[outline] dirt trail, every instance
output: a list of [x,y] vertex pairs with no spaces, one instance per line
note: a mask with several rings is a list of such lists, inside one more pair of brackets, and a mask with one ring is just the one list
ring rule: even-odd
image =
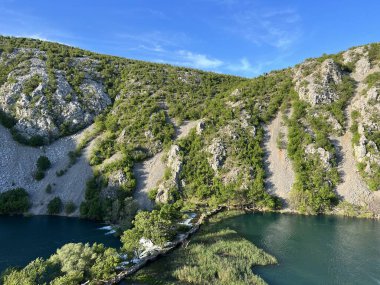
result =
[[[153,208],[153,204],[148,195],[149,191],[157,186],[158,182],[163,178],[166,167],[166,165],[163,160],[164,152],[160,152],[153,157],[148,159],[143,162],[136,164],[134,168],[134,174],[137,181],[136,190],[135,188],[134,197],[138,203],[141,209],[147,210],[151,210]],[[185,137],[189,134],[190,130],[194,128],[199,121],[185,121],[180,127],[176,128],[176,139],[180,139]]]
[[265,167],[267,172],[266,187],[269,193],[278,196],[283,200],[285,208],[289,206],[287,202],[289,194],[295,178],[290,159],[288,157],[285,149],[279,149],[277,145],[277,138],[280,132],[284,134],[284,140],[287,136],[287,131],[286,127],[282,125],[281,113],[279,112],[276,117],[266,128],[265,146],[266,158],[266,163]]

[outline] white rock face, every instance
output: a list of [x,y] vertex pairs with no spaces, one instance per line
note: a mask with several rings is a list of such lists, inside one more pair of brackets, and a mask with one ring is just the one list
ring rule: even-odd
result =
[[197,123],[196,128],[196,132],[198,135],[202,134],[203,131],[206,125],[204,121],[202,120],[201,120]]
[[108,187],[116,188],[120,187],[127,182],[127,178],[124,172],[120,169],[112,173],[111,174],[108,178]]
[[156,197],[156,203],[166,203],[170,202],[170,190],[174,190],[179,191],[180,189],[180,175],[182,168],[182,161],[180,155],[180,149],[178,145],[172,145],[170,149],[168,154],[167,167],[170,169],[171,173],[170,177],[159,185]]
[[213,139],[212,144],[208,147],[208,151],[213,155],[209,161],[209,162],[214,171],[217,172],[219,168],[221,168],[222,167],[226,157],[226,149],[223,143],[220,138],[217,138]]
[[346,64],[350,64],[350,63],[355,65],[355,69],[354,71],[357,78],[361,80],[369,73],[371,69],[371,65],[369,61],[368,55],[368,51],[362,46],[360,47],[354,48],[347,51],[343,53],[343,62]]
[[[48,90],[49,86],[49,79],[47,66],[43,59],[46,55],[44,52],[33,49],[19,49],[8,55],[1,56],[3,62],[7,62],[12,58],[19,56],[28,54],[28,58],[20,62],[14,70],[9,73],[7,81],[0,88],[0,109],[12,116],[17,120],[15,128],[22,136],[29,139],[34,136],[41,136],[50,140],[53,140],[59,137],[63,124],[66,128],[66,132],[72,133],[81,129],[89,125],[93,122],[95,116],[104,110],[107,106],[111,104],[111,100],[104,90],[102,83],[96,78],[98,77],[95,70],[96,62],[89,59],[83,58],[76,60],[76,64],[75,68],[84,73],[84,79],[82,83],[79,87],[81,94],[77,94],[67,80],[65,72],[60,70],[53,70],[56,83],[56,89],[51,95]],[[31,90],[29,94],[25,94],[25,87],[31,80],[37,78],[38,86]]]
[[374,86],[370,88],[354,101],[351,108],[359,113],[358,119],[358,132],[360,136],[358,144],[354,145],[354,150],[355,156],[358,162],[365,163],[365,171],[369,174],[374,174],[371,165],[380,165],[380,152],[375,142],[368,138],[367,139],[368,134],[375,134],[380,132],[380,102],[379,87]]
[[[294,73],[295,88],[301,99],[306,101],[313,105],[324,104],[333,102],[338,99],[338,95],[333,87],[342,82],[342,77],[343,73],[339,66],[331,59],[327,59],[319,65],[316,61],[310,61],[306,62],[295,68]],[[305,70],[309,70],[310,74],[306,76],[304,74]]]
[[325,168],[329,168],[331,167],[330,162],[331,156],[330,152],[326,151],[325,149],[320,147],[316,148],[317,147],[313,144],[310,144],[306,146],[305,152],[306,154],[311,155],[317,154],[322,163]]

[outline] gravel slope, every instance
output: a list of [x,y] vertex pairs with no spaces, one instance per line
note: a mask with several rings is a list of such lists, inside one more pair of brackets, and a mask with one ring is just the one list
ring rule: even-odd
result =
[[[0,193],[16,187],[22,187],[26,189],[30,195],[32,206],[30,212],[33,214],[45,214],[47,205],[50,200],[56,196],[60,197],[64,203],[72,201],[79,207],[84,198],[84,191],[87,179],[92,176],[92,170],[87,161],[85,155],[82,155],[74,165],[62,177],[57,177],[56,172],[65,168],[69,161],[67,153],[75,148],[77,142],[82,134],[79,134],[63,138],[56,141],[49,146],[37,148],[22,145],[14,141],[8,129],[0,125]],[[46,172],[45,178],[40,181],[36,181],[33,177],[33,173],[36,169],[36,161],[40,155],[46,155],[52,163],[52,167]],[[47,194],[44,190],[49,183],[53,188],[53,193]],[[80,214],[78,208],[72,215],[76,216]]]
[[339,184],[336,189],[337,194],[343,199],[355,205],[366,206],[375,213],[380,214],[380,195],[379,191],[375,192],[370,191],[359,173],[356,166],[357,162],[354,156],[354,151],[352,145],[352,134],[349,130],[352,123],[351,114],[352,110],[352,106],[357,99],[361,96],[361,92],[365,89],[366,85],[362,82],[368,74],[378,71],[378,67],[366,73],[362,74],[355,72],[352,74],[352,78],[357,82],[357,87],[354,96],[351,101],[346,110],[347,120],[347,130],[343,136],[335,138],[332,141],[336,149],[339,163],[338,168],[342,178],[342,183]]
[[286,127],[282,125],[281,113],[279,112],[275,118],[266,128],[266,134],[264,147],[266,155],[266,161],[265,166],[267,174],[266,185],[267,191],[271,194],[273,194],[279,197],[283,200],[285,208],[289,207],[287,201],[288,200],[290,191],[295,179],[294,173],[291,162],[286,153],[286,149],[279,149],[277,146],[277,138],[281,131],[284,135],[285,140],[287,136],[287,131]]
[[[157,186],[158,182],[163,178],[166,166],[166,165],[163,161],[164,152],[160,152],[153,157],[148,159],[143,162],[135,164],[134,170],[134,174],[137,181],[136,190],[135,188],[134,197],[138,203],[140,208],[145,210],[149,210],[153,208],[153,204],[148,195],[149,191]],[[199,121],[185,121],[182,125],[176,128],[176,139],[184,138],[189,134],[190,130],[194,128]]]

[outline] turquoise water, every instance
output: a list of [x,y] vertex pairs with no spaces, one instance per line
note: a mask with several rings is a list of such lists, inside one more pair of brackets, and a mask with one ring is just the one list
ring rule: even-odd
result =
[[256,267],[252,270],[262,277],[267,283],[275,285],[314,284],[358,284],[363,285],[380,284],[380,221],[323,216],[312,217],[308,216],[288,215],[265,213],[256,213],[243,215],[225,220],[220,224],[234,230],[271,254],[277,257],[279,264],[274,266]]
[[[315,217],[262,213],[254,213],[235,217],[224,220],[219,226],[232,228],[240,234],[268,252],[277,257],[280,265],[260,267],[256,267],[252,270],[270,284],[276,285],[299,284],[358,284],[363,285],[380,284],[380,221],[321,216]],[[23,266],[37,257],[48,257],[58,248],[67,242],[100,242],[109,246],[120,247],[120,241],[112,235],[105,235],[106,231],[98,230],[103,225],[93,222],[84,220],[59,217],[38,216],[34,217],[0,217],[0,272],[9,266]]]
[[69,242],[94,242],[103,243],[108,246],[120,247],[120,241],[112,235],[105,235],[106,231],[98,229],[104,225],[90,221],[75,218],[71,218],[48,216],[35,216],[31,217],[13,216],[9,217],[5,216],[0,216],[0,272],[10,266],[24,266],[32,260],[38,257],[48,257],[56,251],[56,249]]

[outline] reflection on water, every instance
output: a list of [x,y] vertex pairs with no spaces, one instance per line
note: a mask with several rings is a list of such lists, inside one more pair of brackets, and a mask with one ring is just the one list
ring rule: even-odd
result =
[[380,221],[322,216],[313,217],[296,215],[264,214],[257,213],[244,215],[232,218],[222,222],[223,226],[227,226],[235,230],[245,237],[275,256],[279,261],[279,265],[254,268],[254,272],[260,275],[270,284],[278,285],[287,284],[380,284]]
[[73,218],[45,216],[24,217],[20,216],[11,216],[13,217],[0,216],[0,270],[1,272],[6,268],[10,266],[24,266],[32,260],[38,257],[47,257],[54,253],[56,249],[69,242],[96,242],[103,243],[108,246],[120,247],[120,241],[112,235],[105,235],[106,231],[98,229],[102,226],[94,222]]

